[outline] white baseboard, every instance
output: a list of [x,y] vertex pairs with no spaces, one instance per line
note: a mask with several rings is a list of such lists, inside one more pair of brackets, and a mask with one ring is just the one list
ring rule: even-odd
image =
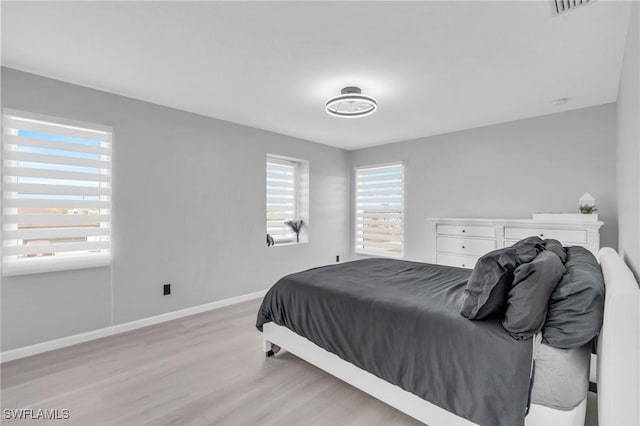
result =
[[228,306],[246,301],[263,297],[268,290],[263,290],[256,292],[247,294],[200,305],[120,324],[48,341],[11,350],[0,353],[0,363],[6,362],[54,350],[81,343],[141,328],[180,318]]

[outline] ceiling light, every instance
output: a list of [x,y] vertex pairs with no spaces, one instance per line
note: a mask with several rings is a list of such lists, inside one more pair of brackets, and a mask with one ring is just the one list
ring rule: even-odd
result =
[[552,100],[551,103],[554,106],[560,106],[566,104],[568,100],[568,98],[559,98]]
[[341,117],[360,117],[372,114],[377,108],[377,102],[374,98],[362,94],[359,87],[350,86],[342,89],[340,95],[329,99],[326,103],[326,111],[331,115]]

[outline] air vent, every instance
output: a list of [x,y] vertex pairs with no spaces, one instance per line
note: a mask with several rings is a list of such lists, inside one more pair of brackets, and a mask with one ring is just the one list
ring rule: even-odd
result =
[[555,10],[557,14],[560,14],[568,12],[577,8],[584,5],[589,4],[592,0],[554,0]]

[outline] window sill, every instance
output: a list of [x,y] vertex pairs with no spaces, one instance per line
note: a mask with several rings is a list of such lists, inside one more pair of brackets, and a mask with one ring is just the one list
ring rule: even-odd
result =
[[403,259],[404,255],[404,254],[381,253],[380,252],[361,250],[354,250],[355,254],[364,255],[368,256],[384,258]]
[[7,262],[2,265],[2,276],[13,276],[62,271],[83,269],[108,266],[112,263],[110,254],[95,254],[86,256],[63,258],[39,258],[20,261]]
[[306,244],[309,242],[307,241],[302,241],[298,242],[291,242],[276,244],[271,246],[267,246],[267,248],[281,247],[288,246],[292,246]]

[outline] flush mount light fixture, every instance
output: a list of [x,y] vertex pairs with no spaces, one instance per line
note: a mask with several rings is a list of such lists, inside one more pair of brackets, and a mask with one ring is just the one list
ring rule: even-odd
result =
[[568,99],[569,98],[559,98],[552,100],[551,103],[554,106],[561,106],[567,103]]
[[341,117],[361,117],[372,114],[377,108],[377,102],[374,98],[362,94],[359,87],[350,86],[342,89],[340,95],[329,99],[326,103],[326,111],[331,115]]

